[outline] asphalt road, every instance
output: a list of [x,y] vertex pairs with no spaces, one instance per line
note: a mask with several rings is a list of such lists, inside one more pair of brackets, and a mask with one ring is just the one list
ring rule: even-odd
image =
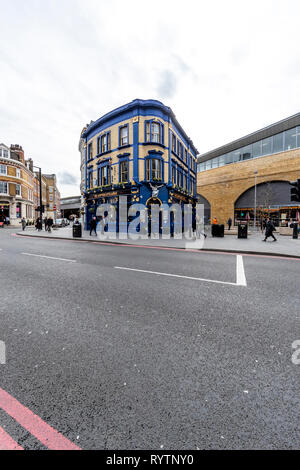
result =
[[[12,237],[13,230],[2,230],[0,234],[0,339],[6,344],[6,364],[0,364],[0,428],[5,431],[4,443],[10,438],[25,449],[41,449],[49,447],[39,439],[44,432],[40,424],[29,431],[19,424],[27,413],[30,423],[32,412],[70,441],[83,449],[298,449],[300,440],[299,418],[300,414],[300,366],[292,363],[292,342],[300,338],[299,278],[300,261],[251,256],[226,255],[76,242]],[[10,396],[18,401],[11,403]]]

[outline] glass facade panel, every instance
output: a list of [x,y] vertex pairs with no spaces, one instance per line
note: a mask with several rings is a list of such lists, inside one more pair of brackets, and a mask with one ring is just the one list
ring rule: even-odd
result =
[[240,159],[241,154],[239,149],[232,152],[233,159],[233,162],[237,162],[241,160]]
[[270,138],[263,139],[262,142],[262,155],[268,155],[272,153],[272,137],[268,137]]
[[287,150],[293,149],[296,148],[296,128],[294,128],[284,132],[285,136],[284,143],[284,149]]
[[252,152],[253,158],[258,157],[262,155],[262,141],[259,141],[252,144]]
[[244,147],[241,149],[241,160],[246,160],[252,158],[252,147],[253,146],[249,145]]
[[225,155],[223,155],[219,157],[219,166],[223,166],[225,163]]
[[273,136],[273,153],[277,153],[283,151],[283,132],[278,134],[277,134]]
[[218,167],[218,158],[214,158],[213,160],[212,158],[212,168],[214,168]]
[[297,141],[297,147],[300,147],[300,127],[299,125],[296,129]]
[[206,162],[206,170],[207,170],[212,168],[212,162],[213,161],[209,160],[207,161]]

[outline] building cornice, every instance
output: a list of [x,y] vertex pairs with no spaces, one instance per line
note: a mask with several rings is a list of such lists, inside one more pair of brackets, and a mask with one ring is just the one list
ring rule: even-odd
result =
[[146,100],[136,99],[131,102],[117,108],[104,115],[95,121],[92,122],[86,129],[82,131],[81,138],[87,139],[93,135],[99,129],[103,130],[105,125],[108,127],[131,117],[142,115],[151,115],[155,110],[162,114],[161,118],[164,119],[175,126],[181,134],[196,155],[199,153],[192,141],[187,135],[177,120],[177,119],[171,108],[166,106],[162,102],[155,100]]

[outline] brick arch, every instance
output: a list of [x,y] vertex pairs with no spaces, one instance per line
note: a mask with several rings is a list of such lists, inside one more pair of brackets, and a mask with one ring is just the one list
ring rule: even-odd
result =
[[[263,177],[264,178],[258,177],[257,180],[257,186],[261,185],[262,184],[274,182],[289,182],[290,180],[286,178],[284,178],[278,177],[274,175],[269,175],[271,176]],[[252,183],[245,184],[245,185],[242,191],[239,188],[239,191],[234,200],[234,205],[241,196],[247,191],[255,186],[254,181],[250,182]]]
[[[289,182],[289,180],[285,178],[271,177],[267,177],[269,178],[264,178],[264,180],[263,181],[259,180],[256,185],[257,187],[263,184],[275,182]],[[234,205],[235,205],[238,199],[249,190],[255,187],[254,183],[251,184],[246,186],[248,187],[241,192],[240,191],[237,197],[236,197],[234,201]]]

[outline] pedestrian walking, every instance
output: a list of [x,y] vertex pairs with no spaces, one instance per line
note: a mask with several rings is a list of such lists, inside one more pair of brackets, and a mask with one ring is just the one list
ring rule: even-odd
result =
[[24,217],[23,217],[21,221],[22,229],[24,231],[26,227],[26,221]]
[[205,237],[203,238],[207,238],[207,236],[204,231],[201,231],[201,218],[198,214],[196,217],[196,238],[201,238],[201,235]]
[[48,221],[47,217],[45,217],[44,222],[45,227],[45,231],[47,231],[48,227]]
[[277,240],[273,234],[274,231],[276,231],[275,227],[272,221],[268,217],[266,224],[265,238],[262,241],[266,242],[267,240],[270,236],[273,237],[273,241],[277,241]]
[[91,237],[93,230],[95,233],[96,236],[97,234],[96,230],[97,224],[97,222],[96,217],[93,217],[91,221],[90,222],[90,235]]
[[213,223],[215,226],[217,223],[217,218],[215,217],[214,216],[212,224]]
[[51,232],[51,228],[53,224],[53,220],[52,217],[51,217],[47,219],[47,222],[48,232]]
[[232,220],[229,216],[229,218],[227,222],[228,226],[228,230],[230,230],[232,225]]
[[42,222],[40,218],[38,217],[36,220],[36,225],[35,223],[36,230],[40,231],[41,229],[42,231]]

